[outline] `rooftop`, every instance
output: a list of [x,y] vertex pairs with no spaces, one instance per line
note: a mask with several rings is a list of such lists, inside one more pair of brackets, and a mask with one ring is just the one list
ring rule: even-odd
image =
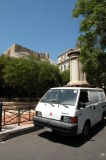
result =
[[67,50],[58,56],[58,58],[67,53],[69,53],[73,51],[73,49],[71,48]]

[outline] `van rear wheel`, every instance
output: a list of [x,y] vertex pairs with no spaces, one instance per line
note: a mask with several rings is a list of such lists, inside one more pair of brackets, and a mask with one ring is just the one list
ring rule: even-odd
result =
[[101,122],[104,123],[105,121],[105,111],[102,116]]
[[83,138],[85,138],[89,137],[90,133],[90,123],[86,122],[84,126],[82,134]]

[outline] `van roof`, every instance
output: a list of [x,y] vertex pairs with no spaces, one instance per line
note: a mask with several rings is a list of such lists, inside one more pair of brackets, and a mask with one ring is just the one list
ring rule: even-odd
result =
[[103,89],[101,88],[94,88],[82,87],[55,87],[50,89],[76,89],[80,90],[82,89],[85,90],[83,89],[88,90],[94,90],[103,91]]

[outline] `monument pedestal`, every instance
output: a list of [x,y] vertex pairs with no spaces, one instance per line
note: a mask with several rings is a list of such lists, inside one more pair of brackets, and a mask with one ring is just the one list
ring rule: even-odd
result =
[[82,70],[82,65],[80,61],[79,62],[80,49],[76,48],[73,50],[73,51],[68,54],[68,55],[70,59],[70,82],[68,82],[67,86],[76,86],[89,87],[90,86],[88,82],[86,80],[86,76],[84,72]]
[[67,86],[70,87],[90,87],[89,83],[87,81],[83,82],[85,81],[79,81],[71,82],[71,81],[67,83]]

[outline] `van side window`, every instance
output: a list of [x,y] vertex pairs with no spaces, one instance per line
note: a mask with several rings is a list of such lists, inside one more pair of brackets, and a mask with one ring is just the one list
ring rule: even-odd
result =
[[99,102],[99,98],[98,91],[90,91],[90,96],[91,102],[95,103]]
[[89,101],[88,96],[88,92],[86,91],[81,91],[80,93],[79,102],[84,103],[88,103]]
[[105,96],[104,92],[100,91],[102,92],[99,92],[100,101],[105,101]]

